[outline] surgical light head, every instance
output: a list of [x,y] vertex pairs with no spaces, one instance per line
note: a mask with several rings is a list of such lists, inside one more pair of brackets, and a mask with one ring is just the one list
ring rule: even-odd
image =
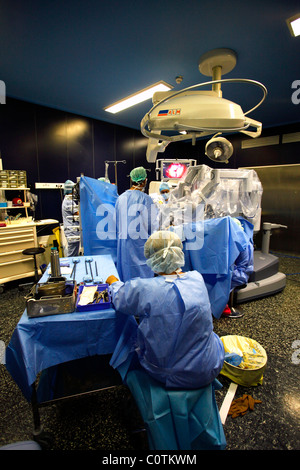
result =
[[214,137],[206,143],[205,150],[205,154],[212,160],[216,162],[224,162],[228,163],[228,159],[232,156],[233,151],[233,147],[231,143],[226,139],[222,137]]
[[156,273],[161,273],[170,274],[175,272],[185,264],[184,254],[182,250],[183,246],[179,236],[173,232],[167,231],[159,231],[152,234],[144,245],[144,253],[147,265]]

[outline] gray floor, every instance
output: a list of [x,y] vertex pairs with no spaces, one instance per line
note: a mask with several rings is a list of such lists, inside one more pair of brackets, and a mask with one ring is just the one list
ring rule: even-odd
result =
[[[262,385],[248,388],[237,386],[236,398],[246,393],[263,402],[244,416],[233,419],[228,417],[224,426],[228,450],[300,450],[300,393],[299,388],[300,354],[299,312],[300,306],[300,257],[280,256],[280,271],[287,274],[287,283],[284,291],[276,295],[245,303],[240,306],[244,313],[242,318],[236,319],[222,318],[214,323],[215,332],[220,336],[231,334],[253,338],[265,348],[268,356],[268,361]],[[134,433],[143,426],[138,412],[131,403],[129,390],[122,385],[113,389],[55,404],[39,409],[42,423],[46,431],[50,433],[53,439],[50,450],[130,450],[147,448],[143,433]],[[31,405],[27,402],[3,365],[0,365],[0,445],[32,438],[33,424]],[[24,292],[19,292],[17,284],[7,284],[0,298],[0,339],[7,345],[14,329],[24,309]],[[221,406],[231,381],[220,374],[218,378],[224,387],[216,393],[217,404]]]

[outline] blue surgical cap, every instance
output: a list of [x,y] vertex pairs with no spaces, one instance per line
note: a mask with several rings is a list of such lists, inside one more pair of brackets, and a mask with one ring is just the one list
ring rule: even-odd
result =
[[131,180],[138,183],[144,181],[147,177],[147,173],[144,167],[137,167],[130,172],[130,176]]
[[166,190],[170,190],[170,188],[168,184],[169,183],[163,182],[162,182],[159,187],[159,191]]
[[75,184],[74,182],[70,180],[66,180],[64,184],[64,192],[65,196],[67,194],[71,194],[72,192],[72,188],[73,188]]
[[167,231],[157,231],[152,234],[144,245],[144,253],[147,265],[156,273],[164,273],[169,274],[184,266],[185,263],[184,254],[182,250],[183,246],[179,236],[173,232]]

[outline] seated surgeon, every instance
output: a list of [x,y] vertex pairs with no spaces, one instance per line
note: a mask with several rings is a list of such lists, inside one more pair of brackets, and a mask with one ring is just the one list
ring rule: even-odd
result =
[[158,276],[151,278],[137,278],[123,283],[114,276],[110,276],[106,281],[110,286],[113,304],[116,310],[139,318],[135,348],[141,366],[155,379],[162,383],[168,388],[176,388],[193,389],[205,386],[212,382],[218,375],[223,365],[224,357],[224,349],[221,341],[213,330],[212,316],[208,293],[201,274],[196,271],[182,272],[181,268],[184,264],[184,255],[180,238],[174,232],[164,231],[157,231],[150,236],[144,246],[144,252],[148,265]]

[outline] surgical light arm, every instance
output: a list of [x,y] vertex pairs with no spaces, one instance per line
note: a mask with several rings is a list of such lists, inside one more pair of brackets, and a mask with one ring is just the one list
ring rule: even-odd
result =
[[262,123],[259,122],[255,120],[251,119],[247,117],[245,123],[249,125],[249,127],[253,127],[256,128],[256,131],[243,130],[241,131],[240,132],[250,136],[251,137],[255,138],[260,136],[262,131]]
[[149,138],[146,154],[147,161],[152,163],[156,161],[158,151],[159,152],[164,152],[166,147],[168,146],[170,142],[168,141],[163,141],[161,142],[155,139],[151,138]]

